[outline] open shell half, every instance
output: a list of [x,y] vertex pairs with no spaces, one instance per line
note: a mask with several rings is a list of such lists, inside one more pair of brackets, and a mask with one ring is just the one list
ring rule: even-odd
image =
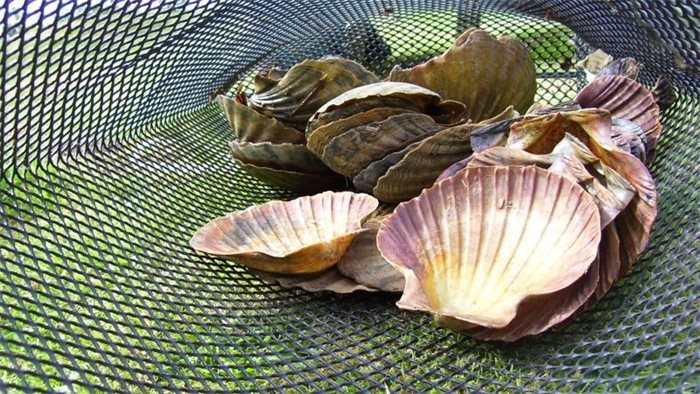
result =
[[190,245],[196,250],[227,259],[233,260],[253,269],[286,274],[300,274],[320,272],[336,264],[355,236],[362,231],[361,220],[377,208],[378,202],[375,198],[368,195],[348,192],[326,192],[312,196],[301,197],[288,202],[274,201],[216,218],[205,225],[195,233],[190,241]]
[[595,259],[600,238],[600,221],[598,210],[590,196],[578,185],[563,177],[535,167],[473,167],[424,191],[419,197],[399,205],[394,214],[382,224],[378,236],[378,247],[384,257],[404,274],[407,290],[397,305],[406,309],[430,311],[440,321],[452,328],[459,328],[455,321],[463,323],[465,329],[476,325],[493,328],[506,327],[516,316],[519,304],[529,297],[553,292],[566,288],[584,275]]

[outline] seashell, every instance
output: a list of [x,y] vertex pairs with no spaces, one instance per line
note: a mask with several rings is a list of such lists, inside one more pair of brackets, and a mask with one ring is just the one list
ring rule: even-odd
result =
[[417,140],[421,140],[445,128],[437,123],[428,115],[410,112],[392,116],[384,120],[357,127],[335,137],[325,146],[321,160],[332,170],[345,176],[352,178],[371,163],[395,151],[400,150]]
[[677,98],[672,79],[665,75],[661,75],[657,80],[654,86],[651,91],[653,97],[661,110],[665,110],[671,107]]
[[338,270],[344,275],[363,285],[389,292],[401,292],[404,288],[404,279],[403,275],[383,258],[377,247],[376,241],[377,233],[381,224],[391,212],[381,217],[377,217],[371,220],[367,220],[363,226],[367,230],[356,237],[337,265]]
[[641,64],[633,58],[627,57],[614,60],[607,64],[601,71],[596,74],[595,78],[600,78],[605,76],[616,75],[624,76],[633,80],[636,80],[640,71]]
[[[636,258],[645,250],[649,241],[649,237],[657,212],[657,195],[654,181],[645,165],[632,155],[618,149],[613,142],[611,136],[612,131],[610,115],[607,111],[591,109],[568,113],[561,113],[525,119],[511,126],[508,146],[533,152],[547,153],[553,143],[558,143],[556,136],[562,134],[564,130],[573,134],[587,146],[592,154],[603,164],[616,173],[634,188],[635,194],[625,209],[616,216],[613,223],[620,241],[619,254],[621,260],[619,275],[625,274]],[[601,271],[607,272],[604,262]],[[601,293],[597,289],[596,297]],[[589,304],[596,301],[592,299]],[[511,138],[514,143],[510,144]]]
[[376,109],[389,110],[397,111],[397,113],[408,112],[421,112],[421,108],[413,102],[403,98],[391,97],[387,97],[381,101],[373,99],[369,99],[362,101],[357,101],[347,105],[337,108],[332,111],[321,114],[315,119],[309,122],[306,131],[307,138],[310,138],[318,130],[330,125],[370,112]]
[[526,116],[511,125],[506,145],[511,148],[525,150],[531,153],[538,154],[550,153],[554,148],[564,137],[567,132],[590,146],[589,141],[594,140],[605,149],[618,150],[611,138],[612,130],[612,120],[608,111],[596,109],[586,109],[572,112],[559,112],[552,114]]
[[383,202],[399,202],[408,200],[418,195],[423,189],[432,185],[441,172],[455,162],[468,156],[472,153],[469,138],[470,132],[478,126],[473,124],[466,124],[445,129],[423,140],[412,150],[405,155],[399,162],[388,169],[377,181],[371,193]]
[[577,111],[582,109],[578,103],[574,101],[568,101],[559,104],[555,106],[551,106],[545,103],[535,103],[527,110],[526,115],[539,115],[552,114],[558,112],[566,112]]
[[263,167],[314,174],[328,174],[330,170],[303,145],[286,143],[278,144],[267,142],[254,143],[231,140],[229,145],[233,157],[243,163]]
[[409,110],[401,108],[381,107],[370,109],[365,112],[361,112],[319,127],[314,130],[307,137],[307,148],[319,157],[323,157],[323,150],[333,138],[344,133],[350,129],[386,119],[394,115],[410,112]]
[[374,162],[358,173],[353,179],[354,186],[361,191],[371,193],[376,185],[379,178],[387,172],[389,168],[401,161],[407,154],[418,146],[422,141],[417,141],[407,146],[403,149],[399,151],[391,153],[381,159]]
[[646,136],[642,128],[633,122],[623,119],[613,119],[612,124],[611,137],[616,146],[622,150],[635,156],[641,161],[645,163],[647,158],[646,151]]
[[659,119],[660,111],[651,92],[639,83],[631,79],[621,76],[605,76],[596,79],[584,87],[578,94],[575,99],[584,108],[596,108],[608,110],[613,118],[629,120],[641,126],[647,137],[646,151],[650,151],[654,149],[661,133],[661,127]]
[[[465,108],[463,104],[452,101],[443,101],[439,94],[414,84],[397,82],[378,82],[350,90],[323,105],[310,119],[306,131],[307,135],[322,125],[372,108],[385,107],[392,107],[405,108],[413,111],[427,114],[440,119],[440,122],[449,124],[458,122],[463,119]],[[328,114],[359,103],[364,103],[353,108],[352,112],[344,112],[342,117],[333,117],[328,121]],[[325,117],[326,121],[320,121]]]
[[379,201],[368,195],[349,192],[326,192],[312,196],[301,197],[291,201],[273,201],[236,212],[212,220],[197,231],[189,242],[195,250],[238,262],[250,268],[283,274],[304,274],[321,272],[336,264],[355,236],[362,232],[361,220],[377,208]]
[[469,156],[472,152],[470,141],[470,133],[477,128],[513,115],[513,109],[509,107],[502,113],[493,118],[484,121],[478,124],[463,124],[442,130],[425,139],[412,150],[405,155],[398,163],[392,166],[377,181],[371,193],[381,200],[388,202],[401,202],[417,196],[423,189],[432,185],[440,174],[451,165]]
[[481,340],[499,340],[507,342],[515,341],[526,336],[539,334],[556,325],[562,324],[575,316],[582,307],[575,309],[576,305],[585,305],[586,300],[590,299],[596,288],[596,279],[601,275],[599,270],[600,264],[599,259],[596,258],[586,273],[571,285],[552,293],[532,296],[525,299],[518,307],[518,311],[514,319],[507,326],[500,328],[490,328],[475,326],[465,330],[466,334]]
[[[283,143],[292,143],[297,144],[306,142],[304,134],[295,129],[286,126],[274,118],[269,118],[261,114],[241,103],[226,96],[220,95],[217,100],[236,136],[241,142],[260,142]],[[240,99],[244,100],[245,95]]]
[[345,178],[333,173],[316,174],[265,167],[257,166],[253,164],[247,164],[235,159],[233,160],[249,174],[261,181],[274,186],[290,190],[300,194],[311,194],[329,190],[339,190],[345,186]]
[[509,37],[495,38],[483,30],[472,28],[463,33],[445,53],[410,69],[403,70],[397,65],[391,72],[387,80],[412,83],[434,91],[446,100],[454,100],[465,104],[467,108],[466,118],[476,122],[489,118],[501,112],[511,104],[520,112],[525,112],[533,102],[536,91],[535,65],[526,47],[517,39]]
[[320,60],[306,60],[294,66],[278,81],[273,81],[275,86],[270,86],[270,80],[265,83],[265,89],[254,93],[250,98],[250,106],[263,114],[277,119],[291,125],[297,129],[304,130],[308,119],[325,103],[337,96],[355,87],[378,81],[376,77],[368,71],[359,74],[362,79],[358,78],[357,69],[363,67],[358,64],[350,68],[346,67],[349,60],[342,61],[327,58]]
[[[386,259],[403,273],[406,280],[406,290],[397,305],[401,308],[430,311],[439,322],[453,329],[473,329],[475,325],[493,328],[503,328],[516,318],[519,304],[530,297],[562,290],[576,282],[594,263],[600,238],[600,220],[594,203],[581,187],[563,177],[538,168],[514,167],[483,167],[471,168],[426,190],[417,198],[399,205],[394,214],[381,225],[377,239],[378,248]],[[572,313],[579,307],[572,306]]]
[[348,294],[358,291],[375,292],[379,289],[369,287],[358,283],[344,275],[334,266],[327,270],[317,274],[295,275],[287,275],[279,274],[257,270],[251,270],[251,272],[263,281],[270,284],[276,284],[286,289],[299,288],[309,292],[313,292],[330,291],[339,294]]
[[273,67],[264,73],[258,73],[254,78],[254,89],[256,93],[261,93],[266,91],[276,86],[281,79],[283,78],[287,71],[282,69]]

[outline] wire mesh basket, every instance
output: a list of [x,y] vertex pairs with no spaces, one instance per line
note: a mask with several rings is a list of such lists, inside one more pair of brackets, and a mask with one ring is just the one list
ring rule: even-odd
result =
[[[619,1],[297,0],[164,0],[160,1],[14,0],[0,2],[0,105],[2,133],[0,138],[0,392],[280,391],[602,391],[700,391],[700,264],[700,5],[696,2]],[[263,201],[293,197],[292,193],[265,185],[247,175],[230,160],[226,147],[232,131],[210,98],[218,93],[251,89],[252,77],[258,70],[331,54],[352,58],[383,76],[396,64],[412,66],[445,50],[460,31],[477,26],[497,36],[514,35],[525,41],[537,66],[537,100],[555,104],[572,98],[585,82],[585,74],[573,65],[597,47],[616,57],[632,56],[644,64],[639,80],[648,86],[664,73],[675,83],[678,100],[662,114],[663,133],[651,171],[658,185],[660,207],[650,246],[631,271],[593,310],[582,314],[565,327],[509,345],[480,342],[438,327],[429,316],[397,310],[395,296],[365,294],[342,297],[288,290],[261,282],[241,267],[194,253],[186,241],[208,219]]]

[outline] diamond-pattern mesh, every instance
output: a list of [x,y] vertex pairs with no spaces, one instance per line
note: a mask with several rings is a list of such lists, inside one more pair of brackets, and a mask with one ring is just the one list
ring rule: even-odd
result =
[[[700,7],[696,2],[606,1],[252,0],[72,1],[0,0],[0,126],[0,392],[175,391],[299,390],[482,391],[605,391],[700,390],[700,311],[700,132]],[[650,248],[621,282],[591,311],[578,316],[569,326],[510,345],[478,342],[435,326],[429,316],[402,311],[393,306],[397,296],[312,294],[265,285],[235,265],[196,254],[186,243],[193,232],[210,218],[266,200],[293,196],[249,178],[229,160],[226,143],[232,134],[210,95],[249,88],[255,71],[333,53],[353,58],[383,75],[395,64],[409,66],[442,52],[461,30],[476,25],[498,35],[515,34],[526,42],[538,67],[539,99],[553,104],[571,98],[586,80],[573,65],[595,47],[618,57],[632,56],[645,63],[641,80],[649,86],[662,72],[674,79],[679,99],[663,116],[664,133],[652,169],[660,195],[660,209]]]

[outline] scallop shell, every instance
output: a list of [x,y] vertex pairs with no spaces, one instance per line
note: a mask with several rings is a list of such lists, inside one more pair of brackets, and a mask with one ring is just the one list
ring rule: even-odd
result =
[[518,39],[507,37],[496,39],[484,30],[469,29],[460,36],[451,48],[443,54],[413,68],[404,70],[397,66],[391,71],[388,79],[392,81],[407,82],[422,86],[438,93],[445,99],[466,103],[467,111],[466,118],[476,122],[489,118],[501,112],[509,105],[513,105],[517,111],[524,113],[533,102],[536,90],[535,66],[525,46]]
[[383,158],[372,163],[356,175],[353,179],[354,186],[359,190],[364,192],[371,193],[376,185],[379,178],[383,176],[391,167],[401,161],[405,156],[419,145],[422,141],[417,141],[407,146],[402,150],[388,154]]
[[328,291],[339,294],[349,294],[357,291],[376,292],[378,289],[366,286],[358,283],[344,275],[335,266],[331,268],[318,274],[294,275],[286,275],[256,270],[251,270],[252,273],[265,282],[271,284],[276,284],[284,288],[300,288],[309,292],[315,292]]
[[466,124],[443,130],[423,140],[412,150],[405,155],[399,162],[388,169],[386,173],[378,179],[371,193],[382,201],[391,202],[399,202],[408,200],[418,195],[423,189],[432,185],[441,172],[454,163],[472,154],[469,138],[470,132],[478,126],[473,124]]
[[327,166],[336,172],[351,178],[355,176],[370,164],[395,151],[400,150],[414,142],[425,138],[445,128],[434,121],[430,116],[418,113],[409,112],[392,116],[384,120],[357,127],[335,137],[325,146],[321,159]]
[[[344,118],[368,109],[380,107],[395,106],[412,110],[416,112],[425,113],[438,118],[441,123],[455,123],[463,119],[465,108],[463,104],[452,101],[443,101],[439,94],[414,84],[397,82],[378,82],[350,90],[323,105],[311,118],[306,131],[307,135],[324,123],[321,118],[328,117],[330,113],[359,104],[351,113],[344,112]],[[333,116],[331,121],[340,119]],[[387,103],[396,103],[388,106]],[[330,123],[326,119],[325,124]]]
[[626,77],[636,81],[641,67],[640,63],[633,58],[627,57],[625,58],[615,59],[606,65],[600,72],[596,74],[596,78],[600,78],[605,76],[618,75]]
[[[531,151],[549,153],[552,145],[559,142],[556,137],[571,132],[589,148],[591,153],[603,164],[618,174],[634,188],[635,193],[628,205],[615,219],[613,223],[620,241],[619,254],[622,268],[618,271],[618,275],[624,274],[648,245],[651,228],[657,215],[657,194],[654,181],[645,165],[634,156],[618,149],[612,141],[612,122],[606,110],[588,110],[529,118],[512,126],[509,138],[514,144],[508,146]],[[601,293],[597,290],[596,297]],[[606,266],[601,270],[607,270]]]
[[363,79],[358,78],[357,74],[351,71],[363,67],[358,64],[351,69],[343,65],[350,60],[345,60],[341,63],[331,59],[324,59],[320,60],[306,60],[294,66],[278,81],[271,87],[268,81],[264,89],[253,94],[250,99],[250,106],[263,114],[268,115],[293,126],[303,131],[309,118],[324,104],[335,97],[355,87],[378,81],[376,77],[368,71],[360,75]]
[[395,115],[410,112],[409,110],[401,108],[383,107],[379,107],[355,114],[350,116],[319,127],[314,130],[307,137],[307,148],[319,157],[323,157],[323,150],[333,138],[351,129],[374,122],[383,120]]
[[646,148],[646,136],[642,128],[633,122],[623,119],[613,119],[611,137],[617,147],[624,151],[633,155],[646,164],[647,159]]
[[616,75],[597,78],[582,89],[574,99],[584,108],[598,108],[608,110],[613,118],[626,119],[638,124],[644,131],[647,137],[647,151],[653,150],[661,134],[660,115],[660,110],[651,92],[638,82],[622,76]]
[[205,225],[195,233],[190,241],[190,245],[196,250],[227,259],[233,260],[253,269],[284,274],[304,274],[321,272],[336,264],[355,236],[362,232],[361,220],[377,208],[379,202],[369,195],[346,192],[327,192],[313,196],[301,197],[288,202],[274,201],[216,218]]
[[367,230],[356,237],[337,265],[338,270],[344,275],[363,285],[389,292],[401,292],[404,288],[404,279],[403,275],[383,258],[377,247],[376,239],[379,228],[382,222],[388,215],[383,216],[366,221],[363,226]]
[[265,167],[257,166],[253,164],[247,164],[235,159],[233,160],[250,175],[265,183],[301,194],[311,194],[329,190],[340,190],[345,186],[345,182],[344,178],[334,173],[316,174]]
[[233,157],[238,160],[246,164],[252,164],[256,166],[263,167],[314,174],[327,174],[331,171],[324,164],[307,149],[305,145],[292,144],[288,143],[276,144],[268,142],[255,143],[245,142],[241,142],[233,140],[228,143]]
[[297,130],[286,126],[282,123],[275,119],[267,117],[239,102],[226,96],[220,95],[217,100],[229,123],[238,139],[243,142],[261,142],[284,143],[292,143],[297,144],[306,142],[304,134]]
[[404,274],[407,290],[397,305],[402,308],[424,310],[433,313],[438,321],[453,328],[461,328],[454,323],[461,322],[466,329],[477,325],[494,328],[506,327],[516,316],[519,304],[530,297],[554,292],[568,287],[585,274],[595,259],[600,237],[600,219],[595,204],[582,188],[565,178],[535,167],[483,167],[471,168],[426,190],[417,198],[399,205],[394,214],[382,224],[377,239],[378,247],[384,257]]
[[385,174],[378,178],[371,193],[381,200],[388,202],[401,202],[417,196],[423,189],[432,185],[440,174],[451,165],[471,155],[470,135],[473,130],[492,122],[501,120],[517,113],[509,107],[502,113],[493,118],[484,121],[478,124],[463,124],[442,130],[426,138],[412,150],[405,155],[399,162],[388,169]]

